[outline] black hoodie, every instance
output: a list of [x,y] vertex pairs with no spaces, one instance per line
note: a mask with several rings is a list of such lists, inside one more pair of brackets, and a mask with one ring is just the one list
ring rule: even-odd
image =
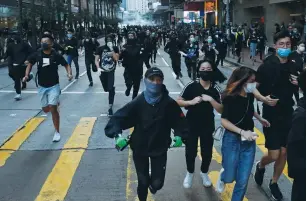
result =
[[188,134],[188,125],[185,116],[175,100],[170,97],[165,86],[163,86],[163,96],[160,102],[155,105],[149,105],[146,101],[143,93],[117,111],[110,119],[105,128],[105,135],[113,139],[118,134],[122,133],[122,130],[134,127],[134,130],[131,136],[130,146],[135,155],[152,156],[159,156],[167,151],[171,143],[171,129],[174,129],[174,136],[181,136],[183,140],[187,138]]
[[306,126],[306,98],[304,97],[299,100],[297,109],[294,111],[292,119],[292,126],[288,136],[287,151],[288,173],[289,177],[294,178],[300,177],[305,178],[306,178]]

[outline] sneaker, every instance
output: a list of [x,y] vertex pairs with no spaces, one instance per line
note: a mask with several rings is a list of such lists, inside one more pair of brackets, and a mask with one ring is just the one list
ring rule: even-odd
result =
[[149,189],[151,193],[152,194],[156,194],[157,190],[153,189],[151,185],[150,184]]
[[224,171],[223,167],[220,171],[220,173],[217,181],[216,188],[216,189],[218,193],[222,193],[223,192],[225,188],[225,184],[224,183],[221,179],[221,176]]
[[18,101],[22,99],[21,94],[17,94],[14,98],[17,102]]
[[90,82],[89,87],[92,87],[93,86],[93,82]]
[[271,190],[272,197],[274,200],[279,201],[283,199],[283,196],[281,192],[277,183],[272,183],[272,180],[270,180],[269,186],[270,192]]
[[23,90],[27,88],[27,86],[26,82],[22,82],[22,86],[21,89]]
[[259,160],[256,164],[256,168],[254,176],[254,179],[257,184],[257,185],[261,186],[262,185],[265,171],[265,168],[261,168],[259,167],[260,163],[260,162]]
[[193,180],[193,173],[191,173],[187,172],[187,173],[184,180],[183,184],[184,188],[191,188]]
[[203,186],[208,187],[212,186],[212,183],[208,175],[208,173],[206,173],[200,172],[200,176],[201,176],[203,182]]
[[127,88],[125,92],[125,95],[128,96],[130,95],[131,88]]
[[53,138],[53,142],[59,142],[61,138],[60,133],[56,132],[55,133]]
[[111,107],[108,111],[108,116],[112,116],[113,114],[113,109]]

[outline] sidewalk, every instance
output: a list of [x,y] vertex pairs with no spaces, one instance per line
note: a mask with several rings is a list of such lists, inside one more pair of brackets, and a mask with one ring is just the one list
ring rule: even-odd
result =
[[[251,68],[255,70],[257,70],[260,65],[261,65],[262,61],[260,59],[259,53],[256,57],[256,62],[252,63],[254,62],[250,59],[250,49],[248,48],[243,48],[242,51],[241,56],[242,54],[241,63],[237,63],[237,57],[232,55],[230,51],[229,57],[228,54],[225,59],[225,60],[233,65],[238,66],[245,66]],[[264,58],[264,55],[263,56]]]

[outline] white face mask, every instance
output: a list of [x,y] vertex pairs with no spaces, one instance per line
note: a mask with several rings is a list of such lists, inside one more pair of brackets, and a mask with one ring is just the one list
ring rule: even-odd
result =
[[247,83],[246,87],[244,89],[246,93],[253,93],[255,91],[256,87],[256,82],[252,83]]
[[298,51],[303,52],[305,51],[305,47],[303,46],[298,46]]
[[108,42],[107,45],[111,50],[113,46],[113,43],[112,42]]

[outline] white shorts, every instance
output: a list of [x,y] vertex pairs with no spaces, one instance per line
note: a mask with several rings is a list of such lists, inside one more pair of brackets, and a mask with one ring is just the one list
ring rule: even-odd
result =
[[39,86],[38,93],[40,97],[41,105],[41,107],[45,107],[49,105],[58,105],[59,101],[59,99],[61,92],[60,85],[58,84],[47,88]]

